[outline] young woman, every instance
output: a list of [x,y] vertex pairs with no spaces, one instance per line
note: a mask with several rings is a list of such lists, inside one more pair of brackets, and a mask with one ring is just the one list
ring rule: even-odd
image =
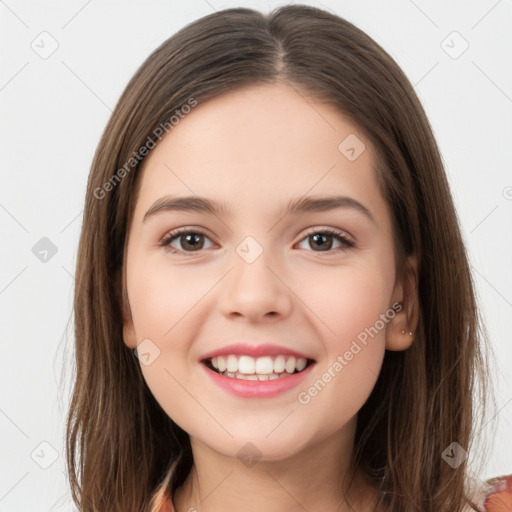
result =
[[102,136],[90,173],[77,263],[75,300],[76,380],[68,421],[68,463],[74,500],[81,511],[285,511],[298,510],[454,512],[491,509],[506,502],[510,481],[503,478],[486,488],[468,465],[474,437],[489,418],[477,413],[477,402],[487,405],[488,371],[469,266],[441,158],[426,115],[409,81],[392,58],[365,33],[341,18],[320,9],[296,5],[279,8],[267,15],[243,8],[220,11],[192,23],[163,43],[143,64],[125,89]]

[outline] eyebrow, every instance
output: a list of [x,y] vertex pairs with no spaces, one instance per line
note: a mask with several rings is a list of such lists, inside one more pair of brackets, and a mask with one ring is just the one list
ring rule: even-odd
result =
[[[230,210],[227,204],[223,203],[217,203],[207,198],[196,196],[175,197],[169,196],[164,196],[156,201],[147,211],[144,216],[143,222],[160,212],[173,211],[193,212],[204,213],[217,216],[226,216],[230,214]],[[305,196],[294,199],[289,202],[287,207],[286,214],[295,215],[302,213],[324,212],[339,208],[348,208],[356,211],[364,215],[375,224],[377,224],[375,219],[370,210],[358,201],[348,196],[310,197]]]

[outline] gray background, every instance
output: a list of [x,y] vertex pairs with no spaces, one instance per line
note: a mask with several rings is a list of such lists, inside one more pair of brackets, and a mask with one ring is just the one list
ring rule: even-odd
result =
[[[215,10],[242,5],[236,1],[190,0],[184,5],[168,1],[42,1],[0,0],[0,146],[1,162],[0,215],[1,240],[0,291],[1,330],[0,413],[0,512],[71,510],[64,474],[64,418],[68,403],[69,373],[61,384],[61,368],[65,361],[71,371],[70,359],[64,359],[65,344],[72,344],[72,329],[65,330],[71,315],[75,259],[87,178],[94,151],[109,116],[127,81],[152,50],[184,25]],[[415,87],[432,124],[443,155],[466,242],[482,311],[496,356],[497,414],[487,426],[496,430],[496,441],[481,479],[512,472],[512,443],[510,439],[512,412],[512,269],[512,169],[512,29],[512,0],[450,1],[405,0],[388,2],[347,0],[347,1],[304,2],[331,10],[362,28],[395,58]],[[251,1],[243,5],[266,11],[285,2]],[[56,254],[40,252],[48,245],[50,240]]]

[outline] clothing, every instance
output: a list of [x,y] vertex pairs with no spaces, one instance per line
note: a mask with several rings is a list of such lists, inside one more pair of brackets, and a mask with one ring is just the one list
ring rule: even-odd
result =
[[175,510],[169,495],[166,492],[165,497],[165,501],[160,508],[156,511],[154,512],[175,512]]
[[505,475],[491,479],[486,481],[482,490],[482,496],[479,504],[484,512],[512,512],[512,474],[510,475]]
[[[485,481],[478,493],[478,505],[481,512],[512,512],[512,474],[505,475],[491,479]],[[162,506],[157,512],[175,512],[172,502],[168,493],[166,493],[164,502]]]

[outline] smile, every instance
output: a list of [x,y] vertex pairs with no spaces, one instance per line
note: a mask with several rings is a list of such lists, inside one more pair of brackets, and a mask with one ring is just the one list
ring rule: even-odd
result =
[[235,379],[259,381],[281,379],[301,372],[315,361],[304,358],[297,358],[293,356],[280,355],[274,356],[264,356],[256,358],[246,355],[228,354],[230,355],[218,356],[205,360],[204,362],[208,368],[223,376]]

